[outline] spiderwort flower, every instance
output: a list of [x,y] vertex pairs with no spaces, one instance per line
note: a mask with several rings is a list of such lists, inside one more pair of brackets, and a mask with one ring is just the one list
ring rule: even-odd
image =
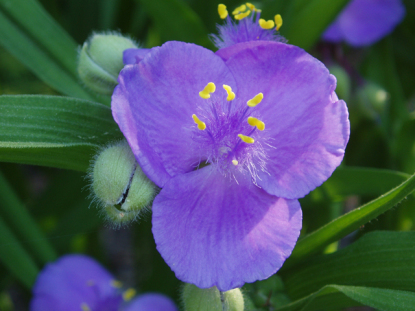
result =
[[356,47],[371,45],[390,33],[402,20],[405,14],[405,8],[400,0],[352,0],[323,34],[323,39],[327,41],[337,43],[344,40],[349,44]]
[[158,250],[179,279],[202,288],[217,286],[219,290],[226,291],[260,279],[264,279],[275,273],[291,253],[300,232],[302,215],[298,199],[325,181],[342,161],[349,134],[348,112],[345,103],[338,99],[334,92],[336,81],[323,64],[299,48],[282,43],[262,41],[253,47],[248,43],[238,43],[239,49],[225,61],[213,52],[197,45],[180,42],[167,42],[163,46],[154,48],[138,64],[128,65],[120,72],[119,83],[112,97],[112,109],[113,115],[143,170],[162,190],[153,202],[152,229]]
[[33,297],[30,307],[30,311],[73,311],[77,310],[82,311],[177,311],[177,309],[172,301],[168,298],[160,294],[152,293],[145,294],[133,299],[135,292],[132,288],[122,292],[122,286],[120,282],[115,280],[102,266],[92,259],[83,255],[67,255],[62,257],[54,263],[48,264],[39,275],[33,289]]
[[210,35],[211,38],[216,47],[220,49],[228,47],[241,42],[258,41],[263,41],[286,42],[285,38],[279,35],[278,31],[282,25],[282,19],[279,14],[275,15],[274,20],[265,20],[260,18],[261,10],[258,10],[255,6],[250,3],[246,3],[235,9],[232,13],[236,21],[234,22],[228,13],[226,6],[222,4],[219,4],[218,9],[219,16],[225,20],[225,25],[217,25],[219,35]]

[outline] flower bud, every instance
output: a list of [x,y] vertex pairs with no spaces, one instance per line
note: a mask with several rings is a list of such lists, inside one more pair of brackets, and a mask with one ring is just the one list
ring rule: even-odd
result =
[[83,45],[79,53],[78,66],[78,73],[85,86],[94,91],[100,94],[107,95],[111,95],[114,89],[117,84],[117,80],[119,73],[124,66],[123,61],[123,51],[130,48],[137,48],[137,46],[131,39],[124,37],[117,33],[104,34],[100,33],[96,33],[91,36]]
[[182,294],[182,298],[184,306],[184,310],[187,311],[243,311],[244,309],[244,299],[241,290],[238,288],[224,292],[220,292],[215,286],[210,288],[204,289],[199,288],[192,284],[185,284]]
[[375,83],[369,81],[360,89],[358,90],[357,95],[358,100],[360,107],[368,117],[377,118],[385,109],[389,98],[389,94],[381,87]]
[[351,87],[351,83],[350,78],[348,74],[344,69],[344,68],[338,65],[333,65],[329,67],[329,72],[335,76],[337,80],[337,84],[336,89],[335,91],[339,98],[348,101],[349,97],[350,97]]
[[127,142],[124,140],[120,142],[105,148],[98,154],[90,170],[92,179],[92,189],[95,195],[96,199],[102,207],[107,220],[116,227],[120,227],[127,224],[136,219],[140,212],[148,206],[153,199],[156,193],[156,187],[146,176],[138,165],[132,152]]

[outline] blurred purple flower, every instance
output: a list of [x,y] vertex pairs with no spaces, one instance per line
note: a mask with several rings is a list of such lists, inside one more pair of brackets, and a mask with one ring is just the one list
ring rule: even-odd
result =
[[293,250],[301,229],[302,215],[298,199],[325,181],[342,161],[349,134],[348,108],[334,93],[336,82],[322,63],[297,47],[275,42],[257,41],[253,47],[250,42],[238,44],[222,49],[223,59],[209,50],[196,45],[179,42],[167,42],[163,46],[154,48],[139,64],[127,65],[120,74],[119,81],[112,98],[112,113],[143,170],[162,190],[153,203],[152,229],[158,250],[179,279],[203,288],[215,286],[224,291],[268,277],[277,271]]
[[[33,289],[33,297],[30,307],[30,311],[124,311],[176,311],[178,310],[170,299],[160,294],[151,293],[142,295],[131,300],[131,290],[122,292],[120,286],[119,282],[114,280],[113,276],[106,271],[101,265],[94,260],[84,255],[67,255],[62,257],[57,261],[46,266],[39,275]],[[127,304],[126,300],[130,300]]]
[[323,39],[330,42],[340,42],[344,40],[349,44],[356,47],[370,45],[374,43],[390,33],[402,20],[405,14],[405,8],[400,0],[351,0],[333,23],[329,27],[323,35]]

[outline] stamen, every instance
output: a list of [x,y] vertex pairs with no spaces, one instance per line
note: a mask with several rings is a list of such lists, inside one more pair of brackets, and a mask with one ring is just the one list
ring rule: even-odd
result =
[[122,287],[122,283],[120,281],[116,280],[112,280],[110,283],[111,286],[115,288],[120,288]]
[[235,19],[237,20],[241,20],[249,15],[252,12],[249,10],[245,11],[247,12],[241,13],[240,13],[234,16]]
[[202,121],[194,114],[193,113],[192,117],[195,123],[196,123],[199,130],[205,130],[206,128],[206,124]]
[[259,19],[259,24],[262,29],[271,29],[275,26],[274,21],[270,20],[266,21],[263,19]]
[[278,31],[281,27],[283,23],[283,22],[282,18],[280,14],[276,14],[274,18],[276,26],[276,30]]
[[249,125],[256,127],[258,130],[263,131],[265,129],[265,125],[264,122],[263,122],[256,118],[252,117],[248,117],[248,121],[247,119]]
[[264,94],[260,93],[258,94],[253,98],[247,102],[247,105],[250,107],[254,107],[259,104],[262,100],[263,99],[263,95]]
[[209,82],[202,91],[199,92],[200,97],[204,99],[206,99],[210,98],[210,93],[211,93],[215,92],[216,88],[215,84],[211,82]]
[[240,134],[238,134],[238,137],[244,142],[248,144],[253,144],[255,140],[252,138],[251,137]]
[[232,13],[234,15],[236,15],[245,11],[246,10],[246,6],[247,5],[243,4],[242,5],[236,8]]
[[251,11],[255,11],[256,9],[256,8],[253,4],[249,3],[246,3],[246,5]]
[[82,311],[91,311],[91,310],[87,303],[81,303],[81,304],[80,306]]
[[234,159],[233,161],[232,159],[232,164],[236,166],[240,163],[238,161]]
[[235,93],[233,92],[232,91],[231,87],[227,85],[223,85],[223,87],[226,91],[228,95],[227,100],[228,101],[232,101],[235,97]]
[[221,19],[225,19],[228,15],[228,12],[225,5],[223,4],[219,4],[218,7],[218,13]]
[[122,294],[124,300],[127,301],[131,300],[136,294],[136,290],[132,288],[130,288],[126,290],[123,294],[123,296]]

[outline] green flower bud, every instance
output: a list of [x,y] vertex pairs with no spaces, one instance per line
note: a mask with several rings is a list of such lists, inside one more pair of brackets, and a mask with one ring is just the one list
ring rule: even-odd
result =
[[119,73],[124,66],[123,61],[123,51],[130,48],[137,48],[137,46],[131,39],[124,37],[120,34],[116,33],[104,34],[97,33],[92,35],[83,45],[79,53],[78,66],[78,73],[85,86],[94,91],[100,94],[107,95],[111,95],[115,87],[118,83],[117,80]]
[[348,74],[344,69],[344,68],[338,65],[333,65],[328,68],[331,74],[335,76],[337,80],[336,93],[340,99],[342,99],[346,101],[349,99],[351,90],[351,82],[350,78]]
[[185,284],[182,294],[182,299],[185,311],[244,311],[244,298],[240,289],[238,288],[228,291],[224,292],[220,292],[215,286],[207,289],[202,289],[192,284]]
[[105,148],[98,154],[90,170],[92,182],[91,186],[96,199],[102,208],[107,220],[116,227],[120,227],[134,221],[142,210],[149,206],[156,193],[156,187],[146,176],[138,165],[132,152],[127,142],[125,140]]
[[378,117],[382,113],[384,112],[390,96],[384,89],[375,83],[368,81],[363,87],[358,90],[357,95],[358,100],[360,107],[367,116],[374,118]]

